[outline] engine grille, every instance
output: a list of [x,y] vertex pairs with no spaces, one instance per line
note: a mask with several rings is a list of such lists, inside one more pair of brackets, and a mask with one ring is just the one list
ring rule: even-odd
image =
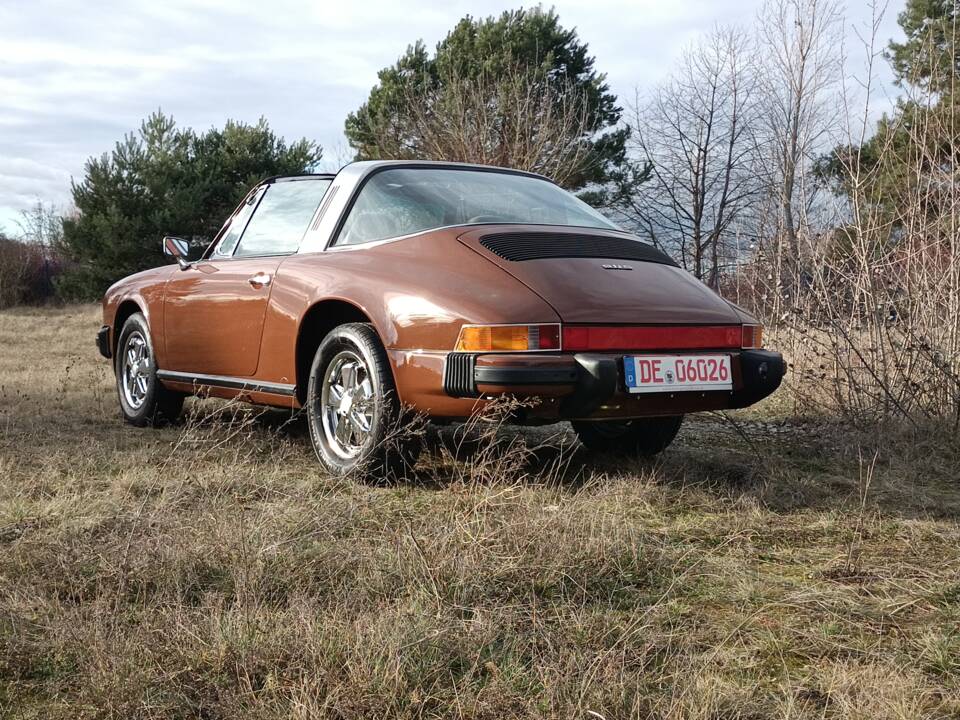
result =
[[482,237],[480,241],[482,246],[505,260],[516,262],[539,259],[570,258],[589,258],[631,260],[664,264],[673,266],[677,265],[670,257],[652,245],[639,241],[621,237],[578,234],[539,232],[510,232],[489,234]]

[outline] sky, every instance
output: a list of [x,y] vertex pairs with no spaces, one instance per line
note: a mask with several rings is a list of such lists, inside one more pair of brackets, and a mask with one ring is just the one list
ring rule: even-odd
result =
[[[15,234],[21,211],[41,201],[69,209],[71,178],[81,179],[86,158],[108,152],[124,134],[137,129],[142,119],[159,108],[183,125],[205,130],[231,119],[252,123],[264,115],[277,133],[291,140],[306,136],[324,147],[324,169],[335,169],[350,158],[342,128],[346,115],[364,101],[380,69],[393,63],[408,45],[422,38],[431,49],[466,14],[483,17],[518,7],[519,3],[499,0],[451,0],[444,2],[389,0],[336,1],[307,0],[0,0],[0,228]],[[623,104],[663,79],[684,49],[716,23],[750,24],[763,0],[557,0],[553,4],[564,26],[575,27]],[[871,18],[864,1],[848,0],[846,34],[852,66],[864,65],[856,36]],[[883,42],[898,35],[895,19],[901,0],[892,0],[878,34]],[[890,97],[889,73],[881,67],[882,103]]]

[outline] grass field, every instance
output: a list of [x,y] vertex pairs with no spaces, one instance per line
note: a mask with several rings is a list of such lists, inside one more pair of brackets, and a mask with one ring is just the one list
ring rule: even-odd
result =
[[960,444],[954,434],[929,428],[860,433],[821,421],[787,417],[788,394],[754,413],[691,419],[673,447],[654,463],[591,456],[561,427],[522,433],[522,441],[555,445],[526,454],[515,445],[458,449],[456,428],[433,432],[416,481],[392,488],[324,478],[312,456],[302,423],[279,412],[257,412],[209,401],[188,403],[185,423],[161,430],[137,430],[120,423],[109,366],[94,349],[97,307],[0,312],[0,716],[15,718],[360,718],[431,717],[503,718],[960,718]]

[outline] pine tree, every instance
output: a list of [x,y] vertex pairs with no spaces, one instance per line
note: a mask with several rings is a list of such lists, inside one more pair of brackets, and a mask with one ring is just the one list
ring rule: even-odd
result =
[[[379,81],[361,107],[346,118],[345,133],[358,159],[376,159],[397,156],[398,150],[406,157],[425,159],[414,123],[405,122],[405,115],[411,112],[409,100],[412,95],[451,81],[473,83],[472,87],[490,88],[491,104],[495,102],[504,85],[521,73],[529,73],[537,82],[541,77],[552,86],[555,103],[569,103],[573,94],[581,104],[585,120],[577,140],[585,145],[584,160],[576,173],[571,174],[564,184],[573,189],[608,181],[623,170],[627,131],[619,126],[621,110],[602,73],[597,72],[594,59],[575,31],[562,27],[556,13],[538,8],[505,12],[498,17],[479,19],[467,16],[458,23],[431,55],[421,41],[410,46],[394,65],[378,72]],[[501,117],[505,128],[510,127],[509,118]]]
[[854,177],[860,184],[858,190],[885,215],[893,232],[899,227],[897,208],[910,203],[910,199],[924,193],[926,210],[930,217],[939,216],[943,211],[936,192],[929,192],[930,172],[940,174],[947,168],[956,167],[959,161],[960,127],[955,119],[960,116],[960,96],[954,91],[960,77],[960,59],[957,42],[957,5],[954,0],[907,0],[906,8],[898,15],[898,22],[906,36],[905,42],[889,42],[887,57],[894,71],[897,83],[906,89],[906,96],[899,99],[893,111],[880,119],[872,137],[861,146],[841,146],[819,161],[816,170],[822,177],[832,182],[841,194],[851,194],[850,183]]
[[130,133],[117,143],[112,152],[87,160],[83,179],[73,183],[72,190],[77,216],[64,219],[61,252],[69,264],[59,282],[60,293],[67,298],[84,299],[99,297],[110,284],[126,275],[165,263],[160,242],[164,235],[173,234],[190,239],[195,245],[208,243],[251,186],[267,176],[302,172],[321,158],[321,147],[305,139],[289,144],[274,134],[264,118],[254,125],[228,121],[223,129],[212,128],[201,134],[177,126],[173,118],[158,111],[145,120],[136,134]]

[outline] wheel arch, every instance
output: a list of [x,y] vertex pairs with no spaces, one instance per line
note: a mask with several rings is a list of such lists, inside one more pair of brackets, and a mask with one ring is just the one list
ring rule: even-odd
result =
[[303,316],[298,327],[295,351],[296,389],[296,397],[301,405],[306,404],[307,388],[312,362],[317,349],[324,338],[329,332],[340,325],[353,322],[370,323],[383,343],[383,336],[368,313],[359,306],[347,300],[332,298],[328,298],[317,302],[310,306]]
[[133,314],[140,313],[146,317],[143,307],[136,300],[130,299],[125,299],[119,303],[115,312],[114,319],[111,342],[113,357],[116,357],[119,337],[125,323]]

